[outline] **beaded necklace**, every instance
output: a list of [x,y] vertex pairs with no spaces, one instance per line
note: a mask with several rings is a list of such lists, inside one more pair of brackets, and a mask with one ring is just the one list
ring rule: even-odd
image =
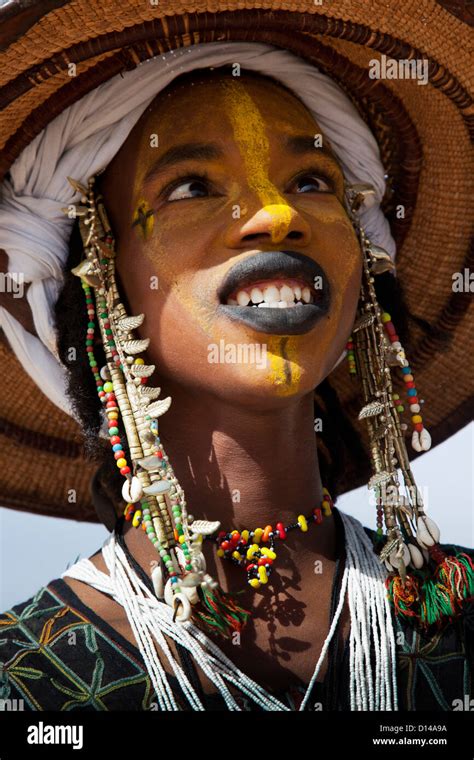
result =
[[[320,506],[314,508],[308,516],[299,514],[296,522],[284,526],[282,522],[277,522],[274,529],[270,524],[264,528],[224,531],[218,531],[219,523],[209,523],[203,520],[190,522],[192,527],[197,526],[202,537],[217,544],[217,556],[245,569],[248,583],[252,588],[257,589],[266,584],[273,571],[277,555],[276,548],[277,542],[286,540],[289,532],[296,529],[307,532],[311,523],[322,524],[323,516],[328,517],[332,515],[333,501],[327,489],[323,487],[323,498]],[[142,527],[153,542],[153,528],[147,507],[142,507],[136,503],[128,503],[124,510],[124,518],[135,528]],[[175,528],[175,538],[178,543],[180,536],[177,528]],[[205,531],[205,525],[210,526],[210,532]],[[213,525],[217,527],[211,532]],[[186,564],[184,569],[189,569]]]

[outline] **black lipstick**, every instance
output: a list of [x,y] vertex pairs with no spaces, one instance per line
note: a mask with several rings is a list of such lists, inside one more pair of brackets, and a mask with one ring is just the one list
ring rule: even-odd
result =
[[[328,312],[330,304],[330,286],[323,268],[313,260],[299,252],[284,250],[257,253],[237,263],[228,271],[217,293],[220,303],[219,309],[228,318],[245,324],[260,332],[285,335],[303,334],[311,330],[318,320]],[[312,302],[285,308],[272,307],[263,308],[248,306],[230,305],[226,303],[230,295],[238,290],[250,290],[256,282],[274,279],[296,280],[311,290]]]

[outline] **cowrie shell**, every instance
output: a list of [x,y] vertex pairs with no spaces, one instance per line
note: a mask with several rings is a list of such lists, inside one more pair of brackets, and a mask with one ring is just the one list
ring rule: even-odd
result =
[[163,573],[161,565],[157,564],[153,570],[151,576],[152,581],[154,590],[157,597],[158,598],[162,599],[164,595]]
[[423,428],[420,434],[420,444],[423,451],[428,451],[431,447],[431,437],[427,429]]
[[188,597],[185,593],[180,592],[174,595],[173,602],[173,608],[175,611],[178,607],[178,611],[176,615],[175,620],[181,623],[186,621],[190,619],[192,612],[191,603]]
[[427,548],[439,542],[440,535],[440,531],[436,523],[430,518],[425,515],[419,517],[417,523],[417,541],[422,548]]
[[143,495],[143,491],[141,483],[138,477],[134,476],[130,482],[127,478],[123,484],[122,489],[122,496],[124,500],[129,503],[136,503],[141,499]]
[[417,569],[419,569],[423,566],[424,562],[423,554],[417,547],[410,543],[408,545],[408,549],[411,557],[410,564]]
[[191,605],[196,604],[199,600],[199,595],[196,587],[183,587],[181,583],[181,589],[183,594],[185,594],[189,601]]
[[421,444],[419,434],[417,431],[414,431],[412,435],[411,442],[412,447],[415,451],[420,452],[423,450],[421,446]]

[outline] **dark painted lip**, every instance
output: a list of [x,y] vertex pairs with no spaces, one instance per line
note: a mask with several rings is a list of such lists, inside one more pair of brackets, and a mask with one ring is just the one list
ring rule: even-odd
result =
[[314,326],[328,311],[328,306],[324,307],[319,304],[300,304],[290,308],[255,308],[247,306],[233,306],[222,303],[217,309],[230,319],[244,324],[260,332],[283,335],[292,335],[303,334],[310,331]]
[[[313,260],[297,251],[277,251],[259,252],[237,263],[230,269],[218,291],[220,303],[218,310],[231,320],[240,322],[260,332],[284,335],[295,335],[309,332],[319,320],[328,313],[331,299],[329,282],[323,268]],[[250,306],[232,306],[225,303],[230,294],[237,288],[242,289],[261,279],[279,278],[300,279],[307,283],[319,298],[314,304],[299,304],[290,308],[254,308]],[[314,291],[314,280],[320,276],[323,286],[320,290]]]
[[263,279],[279,278],[300,279],[307,283],[310,288],[314,289],[314,281],[316,277],[322,277],[323,287],[318,295],[329,298],[329,284],[324,271],[316,262],[307,256],[298,252],[289,250],[276,250],[272,251],[258,252],[236,263],[227,273],[217,292],[220,303],[226,306],[226,301],[232,292],[237,289],[243,289]]

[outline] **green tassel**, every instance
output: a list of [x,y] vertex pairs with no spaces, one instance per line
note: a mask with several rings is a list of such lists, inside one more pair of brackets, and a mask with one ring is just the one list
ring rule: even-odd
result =
[[202,610],[196,605],[193,609],[193,619],[200,628],[206,632],[216,633],[229,640],[235,632],[241,632],[246,624],[251,612],[241,607],[238,603],[235,595],[224,591],[219,587],[212,589],[199,587],[198,591]]
[[444,557],[431,575],[429,570],[410,570],[404,586],[398,573],[390,576],[386,579],[386,586],[388,593],[388,598],[394,607],[397,616],[408,619],[416,619],[421,626],[426,628],[434,624],[438,625],[446,619],[455,617],[462,612],[463,600],[474,597],[474,563],[467,553],[459,552],[457,554]]

